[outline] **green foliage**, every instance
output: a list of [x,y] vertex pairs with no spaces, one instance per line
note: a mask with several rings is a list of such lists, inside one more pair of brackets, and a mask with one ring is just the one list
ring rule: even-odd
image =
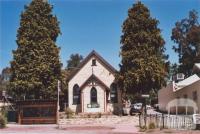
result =
[[78,65],[79,65],[83,58],[83,56],[78,54],[72,54],[71,53],[70,58],[71,59],[67,60],[67,67],[61,71],[62,83],[62,90],[66,99],[67,99],[68,95],[67,96],[68,90],[68,78],[72,71],[77,69]]
[[10,75],[11,77],[11,72],[10,68],[7,67],[3,69],[0,76],[0,91],[7,91],[9,83]]
[[140,127],[140,132],[144,132],[148,129],[147,128],[145,125]]
[[179,73],[178,69],[178,65],[175,63],[173,64],[171,64],[170,67],[170,72],[171,76],[175,75]]
[[67,79],[70,73],[71,72],[65,69],[62,69],[61,72],[61,89],[63,94],[64,92],[64,97],[67,101],[68,97],[68,83]]
[[114,110],[113,110],[112,114],[120,116],[123,114],[122,110],[120,106],[118,106],[112,105],[114,106]]
[[102,114],[100,112],[98,113],[90,113],[86,114],[86,118],[101,118]]
[[148,129],[155,129],[156,127],[154,122],[150,122],[148,125]]
[[96,118],[101,118],[102,114],[100,112],[98,113],[97,114]]
[[67,65],[66,69],[69,70],[76,69],[76,68],[80,63],[83,59],[83,56],[78,54],[72,54],[71,53],[70,58],[71,59],[67,60]]
[[91,113],[88,113],[87,116],[87,118],[91,118],[92,117]]
[[128,18],[124,22],[122,28],[123,35],[121,37],[121,45],[122,43],[120,55],[122,59],[120,66],[120,72],[116,76],[118,83],[119,87],[123,90],[125,94],[129,95],[145,93],[149,93],[149,91],[153,89],[158,90],[162,86],[166,84],[165,78],[167,77],[168,71],[169,62],[166,61],[168,56],[164,55],[165,50],[164,45],[164,41],[161,35],[161,30],[157,27],[159,22],[159,21],[151,17],[149,10],[141,2],[137,2],[133,7],[128,10]]
[[178,53],[180,66],[179,67],[179,72],[183,73],[187,76],[186,77],[191,75],[192,74],[192,70],[194,63],[199,63],[200,61],[200,26],[198,20],[198,15],[196,11],[194,10],[193,10],[189,12],[189,17],[175,23],[175,26],[172,30],[172,34],[171,39],[179,46],[173,46],[174,51],[177,53]]
[[1,75],[1,79],[4,81],[9,81],[11,74],[11,69],[9,67],[5,67],[2,71]]
[[2,115],[0,113],[0,128],[5,128],[7,123],[7,122],[6,118]]
[[72,110],[68,107],[65,109],[65,113],[67,117],[68,118],[72,118],[73,114],[74,116],[74,111]]
[[13,97],[17,99],[22,99],[25,95],[26,99],[48,99],[53,98],[56,94],[57,90],[57,83],[58,79],[61,79],[61,64],[59,60],[59,49],[56,45],[56,39],[60,32],[59,23],[56,16],[52,16],[52,9],[53,7],[43,0],[34,0],[27,6],[25,6],[25,11],[21,15],[20,26],[17,32],[17,50],[13,51],[13,59],[11,63],[11,67],[12,73],[10,87],[10,93]]
[[4,106],[2,107],[1,108],[0,114],[5,117],[7,117],[8,113],[8,107]]
[[6,91],[8,89],[9,81],[1,81],[0,84],[0,91]]
[[153,90],[150,90],[149,94],[149,98],[147,99],[147,103],[151,105],[159,103],[158,102],[158,94],[157,90],[151,89]]

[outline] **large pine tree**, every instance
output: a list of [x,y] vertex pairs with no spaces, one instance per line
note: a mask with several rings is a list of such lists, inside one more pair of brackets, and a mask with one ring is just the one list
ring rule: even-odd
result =
[[52,7],[47,1],[41,0],[34,0],[27,6],[25,6],[25,11],[21,15],[20,26],[18,30],[17,37],[17,49],[13,53],[13,61],[11,62],[12,78],[11,76],[10,92],[13,96],[13,97],[17,99],[21,99],[25,97],[27,99],[48,99],[53,98],[56,94],[56,88],[58,79],[60,79],[61,75],[61,64],[59,60],[59,49],[56,45],[56,41],[57,37],[60,33],[59,23],[56,17],[52,15]]
[[165,84],[165,78],[167,77],[168,65],[166,61],[167,57],[164,53],[165,50],[164,45],[164,41],[161,35],[161,30],[157,27],[159,22],[159,21],[151,17],[148,9],[145,5],[138,1],[133,7],[128,10],[128,17],[124,22],[122,28],[123,35],[121,37],[121,45],[122,43],[120,55],[122,59],[121,61],[119,74],[117,76],[117,80],[119,85],[126,95],[140,95],[145,93],[149,93],[152,89],[156,90],[160,88],[161,86]]

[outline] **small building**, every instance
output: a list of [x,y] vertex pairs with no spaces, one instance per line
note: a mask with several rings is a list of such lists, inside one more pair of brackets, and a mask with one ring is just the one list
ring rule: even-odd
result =
[[115,75],[117,71],[104,59],[95,51],[93,50],[79,65],[76,70],[74,70],[71,74],[68,79],[68,105],[74,112],[79,113],[96,113],[98,112],[103,113],[112,112],[115,110],[119,110],[121,106],[121,93],[119,89],[118,90],[117,85],[115,82]]
[[[188,99],[193,100],[197,105],[198,109],[197,113],[198,112],[200,111],[200,79],[199,75],[200,71],[200,63],[198,63],[194,65],[193,72],[194,74],[191,76],[178,82],[173,81],[169,83],[166,87],[164,87],[160,90],[158,92],[158,96],[159,110],[165,112],[167,112],[167,104],[171,101],[175,99],[179,99],[183,98],[184,99]],[[184,112],[184,108],[179,108],[178,112],[182,113]],[[188,113],[193,113],[193,109],[190,108],[188,111]],[[171,113],[175,113],[175,109],[176,108],[172,109]]]

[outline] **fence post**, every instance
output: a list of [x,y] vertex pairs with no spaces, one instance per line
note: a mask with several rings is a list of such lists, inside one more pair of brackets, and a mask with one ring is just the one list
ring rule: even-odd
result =
[[147,127],[147,115],[145,113],[144,117],[145,127]]
[[185,115],[184,117],[184,127],[186,128],[187,127],[185,119]]
[[158,124],[157,113],[156,115],[156,122],[155,120],[156,124],[157,129],[158,128]]
[[164,114],[162,112],[162,122],[163,120],[162,125],[163,127],[162,128],[164,129]]
[[152,122],[152,115],[150,113],[149,117],[150,115],[150,122]]
[[139,114],[139,126],[141,129],[141,114]]

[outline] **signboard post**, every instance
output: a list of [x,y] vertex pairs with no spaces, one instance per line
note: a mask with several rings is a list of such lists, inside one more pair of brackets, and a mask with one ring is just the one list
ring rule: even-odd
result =
[[146,127],[146,121],[147,123],[146,119],[147,113],[146,102],[148,97],[149,99],[149,95],[147,94],[142,94],[141,97],[144,98],[144,119],[145,125]]
[[61,90],[60,88],[61,84],[61,83],[58,79],[57,92],[57,96],[58,94],[57,99],[57,123],[59,126],[59,112],[60,108],[59,103],[59,93]]
[[200,114],[193,114],[193,122],[195,126],[196,124],[196,129],[198,129],[199,131],[200,127]]

